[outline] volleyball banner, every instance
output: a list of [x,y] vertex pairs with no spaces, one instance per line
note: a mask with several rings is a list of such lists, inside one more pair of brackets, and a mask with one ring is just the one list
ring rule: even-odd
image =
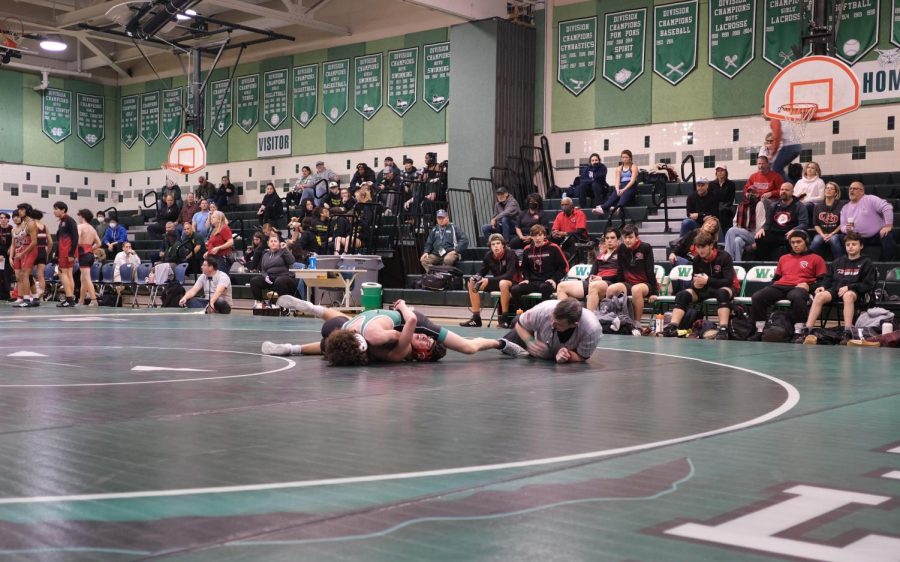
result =
[[378,53],[354,57],[354,109],[368,121],[383,107],[383,53]]
[[654,10],[654,72],[672,85],[676,85],[696,68],[697,58],[698,24],[698,5],[696,0],[690,0],[685,2],[656,6]]
[[49,88],[43,92],[42,101],[42,131],[55,143],[60,143],[71,134],[72,122],[72,91]]
[[755,53],[755,28],[756,0],[709,0],[709,65],[716,70],[729,78],[733,78],[753,60]]
[[280,69],[265,73],[263,83],[263,119],[268,126],[273,130],[283,126],[288,119],[288,69]]
[[645,64],[646,26],[647,8],[605,14],[604,32],[603,78],[623,90],[629,86],[644,73]]
[[578,97],[596,78],[597,22],[597,16],[558,22],[557,49],[557,80],[566,90]]

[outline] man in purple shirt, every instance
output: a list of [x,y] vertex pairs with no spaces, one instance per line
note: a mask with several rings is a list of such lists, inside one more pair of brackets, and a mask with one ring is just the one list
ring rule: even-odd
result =
[[[893,231],[893,208],[888,202],[874,195],[865,195],[864,186],[860,181],[851,183],[849,190],[849,200],[841,210],[840,221],[840,231],[845,234],[850,231],[858,232],[862,238],[864,246],[880,246],[882,250],[881,261],[894,261],[896,256],[896,249]],[[843,244],[843,234],[841,240]]]

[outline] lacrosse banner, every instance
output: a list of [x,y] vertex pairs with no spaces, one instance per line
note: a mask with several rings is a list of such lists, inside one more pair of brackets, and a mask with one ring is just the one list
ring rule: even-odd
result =
[[583,92],[594,80],[596,76],[597,16],[592,17],[558,22],[557,51],[558,56],[557,81],[567,90],[576,96]]
[[49,88],[44,91],[42,98],[42,131],[55,143],[60,143],[71,134],[72,122],[72,91]]
[[604,33],[603,78],[623,90],[633,83],[644,72],[645,62],[646,20],[647,8],[605,14]]
[[267,123],[272,130],[277,129],[287,121],[288,115],[288,68],[265,72],[263,84],[263,120]]
[[450,42],[444,42],[423,46],[423,101],[436,112],[440,112],[449,102],[449,82],[451,58]]
[[389,62],[388,79],[388,106],[401,118],[412,106],[416,101],[416,88],[418,72],[418,47],[391,51],[388,55]]
[[383,104],[383,52],[373,54],[354,57],[354,109],[368,121],[379,111]]
[[236,118],[240,129],[246,133],[249,134],[258,121],[260,93],[259,84],[259,74],[237,77],[236,86]]
[[317,110],[318,82],[318,64],[313,64],[293,68],[293,88],[292,92],[293,100],[293,118],[303,128],[307,127],[316,114]]
[[683,79],[696,67],[697,57],[698,23],[698,4],[696,0],[686,1],[654,7],[654,72],[674,86]]
[[152,145],[158,136],[160,131],[160,91],[145,93],[140,96],[140,136],[148,146]]
[[729,78],[733,78],[754,59],[756,0],[710,0],[709,7],[710,30],[709,35],[709,65],[716,70]]
[[835,39],[835,53],[837,57],[850,65],[854,64],[875,47],[878,41],[880,9],[880,2],[876,0],[863,0],[844,3],[837,35]]
[[219,137],[223,137],[231,127],[233,122],[233,110],[231,86],[231,81],[228,79],[211,82],[210,87],[211,91],[210,100],[208,107],[209,121],[214,131]]
[[125,146],[130,149],[136,141],[139,135],[139,104],[137,95],[121,97],[121,103],[120,124],[122,141]]
[[[763,50],[763,59],[780,69],[786,66],[798,58],[797,54],[802,47],[801,37],[808,28],[808,16],[803,9],[804,2],[787,2],[783,0],[763,0],[765,4],[763,20],[764,29]],[[811,52],[810,45],[803,54]]]
[[87,146],[92,148],[102,141],[105,135],[105,98],[100,95],[93,95],[77,93],[76,98],[77,117],[76,120],[77,135]]
[[181,87],[177,89],[165,90],[162,91],[162,130],[166,139],[171,143],[181,134],[183,127],[183,107],[184,91]]
[[330,123],[336,124],[347,111],[348,106],[350,65],[348,59],[330,61],[322,63],[323,74],[322,81],[323,114]]

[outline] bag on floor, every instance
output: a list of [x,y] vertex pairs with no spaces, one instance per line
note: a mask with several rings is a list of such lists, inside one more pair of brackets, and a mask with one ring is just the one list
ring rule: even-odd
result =
[[463,290],[464,286],[463,273],[460,269],[452,266],[432,266],[429,271],[420,280],[421,288],[429,290],[438,291]]
[[735,340],[746,341],[755,335],[757,331],[755,323],[742,305],[736,305],[732,313],[730,320],[730,338]]
[[769,342],[790,342],[794,333],[794,328],[792,318],[789,312],[780,310],[772,312],[765,324],[762,333],[762,341]]
[[893,323],[894,319],[894,313],[880,307],[873,307],[861,313],[854,324],[854,328],[877,328],[880,335],[881,326],[885,323]]
[[184,296],[186,292],[183,286],[176,282],[170,282],[165,284],[161,294],[162,308],[178,308],[180,299]]
[[813,328],[810,332],[811,335],[816,336],[817,340],[817,345],[838,345],[842,339],[844,332],[844,327],[819,327],[817,328]]
[[112,291],[113,292],[105,292],[98,300],[98,305],[106,307],[122,307],[122,300],[116,292]]

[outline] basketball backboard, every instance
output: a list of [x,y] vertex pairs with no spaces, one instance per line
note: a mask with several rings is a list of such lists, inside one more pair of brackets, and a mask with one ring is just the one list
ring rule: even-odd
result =
[[206,166],[207,154],[205,146],[201,139],[196,135],[192,133],[183,133],[174,140],[170,148],[168,155],[167,162],[163,164],[163,168],[186,174],[192,174],[200,171]]
[[789,120],[790,114],[783,108],[792,104],[807,103],[816,104],[818,108],[811,121],[825,121],[856,110],[860,105],[860,84],[855,74],[847,64],[835,58],[817,55],[802,58],[788,65],[777,74],[766,91],[764,112],[767,117],[780,120]]

